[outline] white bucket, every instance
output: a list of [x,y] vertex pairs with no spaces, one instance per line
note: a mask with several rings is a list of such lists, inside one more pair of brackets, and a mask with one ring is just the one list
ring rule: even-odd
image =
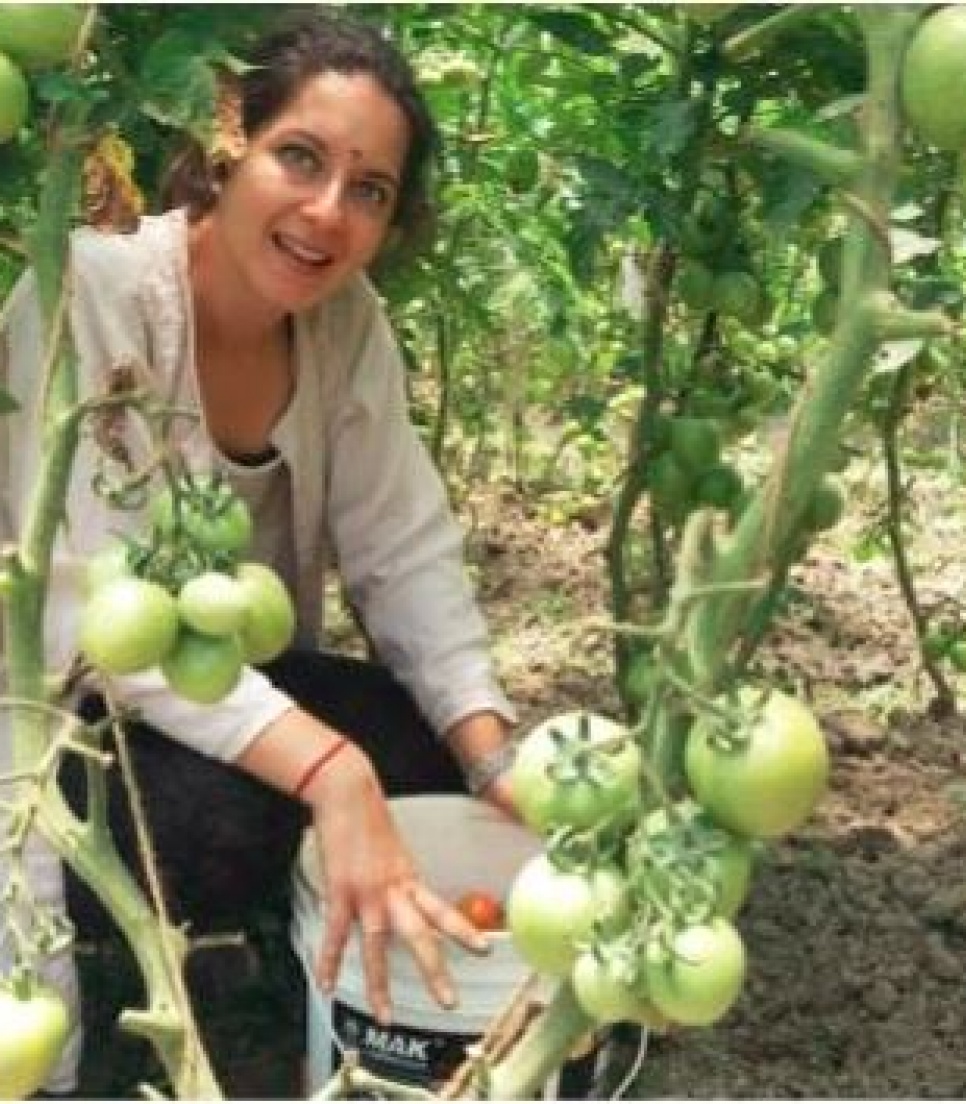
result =
[[[384,1028],[369,1014],[357,935],[348,943],[334,995],[327,997],[313,980],[313,969],[320,940],[324,906],[316,895],[318,860],[310,833],[300,854],[296,870],[293,913],[293,943],[307,976],[308,1094],[320,1092],[338,1066],[340,1047],[356,1050],[362,1065],[377,1074],[430,1090],[441,1085],[461,1062],[467,1044],[480,1037],[530,973],[505,932],[491,933],[492,952],[478,957],[449,941],[444,948],[460,1002],[455,1009],[443,1010],[427,991],[409,949],[394,940],[388,947],[393,1023]],[[485,803],[457,795],[428,795],[395,799],[390,803],[396,823],[426,882],[443,898],[454,903],[463,893],[481,889],[504,901],[516,874],[526,860],[543,849],[541,840]],[[582,1057],[577,1094],[586,1098],[588,1076],[596,1072],[596,1052]],[[573,1082],[578,1070],[565,1071],[563,1077]],[[551,1096],[562,1098],[560,1083]]]

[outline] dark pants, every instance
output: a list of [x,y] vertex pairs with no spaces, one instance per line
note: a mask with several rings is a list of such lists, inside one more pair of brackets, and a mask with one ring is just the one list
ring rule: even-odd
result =
[[[194,934],[240,927],[255,909],[288,899],[290,871],[308,818],[305,806],[232,766],[201,755],[143,724],[128,724],[125,730],[169,911],[176,922],[189,921]],[[303,708],[351,738],[368,754],[389,797],[421,793],[465,792],[462,775],[452,754],[427,725],[410,696],[383,667],[351,658],[321,653],[292,651],[263,669],[276,685],[289,693]],[[109,771],[109,822],[120,852],[130,869],[143,881],[125,787],[116,763]],[[86,886],[68,873],[69,912],[81,936],[95,936],[110,930],[111,922]],[[83,811],[83,768],[76,756],[68,756],[61,777],[68,799],[77,811]],[[90,722],[104,716],[103,700],[92,695],[80,707],[83,718]]]

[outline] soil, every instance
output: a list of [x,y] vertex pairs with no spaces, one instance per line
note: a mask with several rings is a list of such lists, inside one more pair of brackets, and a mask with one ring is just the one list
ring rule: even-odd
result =
[[[738,923],[749,950],[750,976],[739,1003],[718,1026],[656,1038],[626,1095],[632,1098],[963,1098],[966,1094],[966,823],[964,819],[966,719],[931,716],[932,688],[923,675],[907,611],[896,584],[891,558],[870,539],[882,498],[872,471],[860,467],[847,473],[852,497],[848,521],[814,545],[795,577],[792,599],[760,654],[760,670],[801,690],[823,722],[834,760],[830,790],[807,827],[768,849]],[[600,625],[607,608],[603,554],[607,511],[591,508],[566,522],[547,523],[538,509],[507,493],[466,503],[470,553],[494,636],[497,662],[526,723],[572,706],[615,711],[608,632]],[[284,933],[274,931],[242,948],[205,952],[223,964],[199,984],[203,1021],[227,1092],[234,1097],[295,1097],[302,1021],[292,964],[283,957]],[[915,471],[914,568],[924,602],[956,601],[962,594],[963,521],[954,507],[959,481],[936,469]],[[85,1095],[130,1096],[150,1070],[143,1053],[102,1020],[85,1068]],[[105,1015],[105,977],[122,986],[103,949],[84,968],[92,979],[92,1016]]]

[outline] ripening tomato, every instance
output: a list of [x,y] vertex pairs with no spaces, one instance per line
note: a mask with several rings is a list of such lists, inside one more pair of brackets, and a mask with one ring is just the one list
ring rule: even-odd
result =
[[718,824],[741,835],[765,839],[776,838],[800,826],[808,818],[826,787],[829,770],[829,755],[824,737],[812,713],[796,699],[773,690],[759,706],[760,693],[745,687],[737,697],[742,706],[751,710],[746,725],[731,744],[706,716],[699,719],[690,730],[685,747],[685,770],[693,795]]
[[656,940],[646,949],[644,971],[646,992],[657,1010],[673,1022],[688,1026],[707,1026],[721,1018],[736,1001],[743,987],[746,971],[746,953],[741,938],[729,921],[718,917],[707,923],[686,927],[675,933],[668,948]]
[[134,577],[122,576],[98,588],[88,599],[81,613],[79,632],[80,649],[93,665],[107,674],[120,675],[133,673],[155,666],[174,646],[178,630],[178,617],[174,598],[159,584]]
[[56,1063],[67,1040],[70,1024],[66,1005],[60,994],[43,984],[34,982],[28,985],[22,995],[10,984],[0,982],[0,1100],[28,1099],[41,1088]]
[[499,900],[491,894],[480,890],[473,890],[463,894],[456,903],[456,908],[478,929],[484,931],[492,931],[501,930],[504,926],[503,908]]
[[246,661],[255,664],[265,663],[275,658],[291,644],[296,629],[296,613],[287,589],[281,578],[270,568],[262,564],[245,562],[238,566],[235,577],[243,589],[247,607],[247,614],[239,634]]
[[578,942],[588,935],[594,922],[596,910],[594,894],[588,879],[579,873],[560,870],[545,854],[531,858],[520,870],[511,888],[506,907],[507,922],[515,947],[525,961],[535,970],[558,977],[567,977],[578,954]]
[[510,774],[511,787],[519,814],[526,823],[538,831],[547,832],[558,825],[586,829],[627,814],[637,806],[642,768],[641,752],[622,726],[607,718],[584,712],[571,712],[552,717],[535,727],[522,740]]
[[177,598],[178,613],[182,621],[191,628],[206,635],[229,636],[241,630],[248,614],[248,600],[245,588],[233,577],[225,573],[216,571],[206,571],[188,580],[179,591]]

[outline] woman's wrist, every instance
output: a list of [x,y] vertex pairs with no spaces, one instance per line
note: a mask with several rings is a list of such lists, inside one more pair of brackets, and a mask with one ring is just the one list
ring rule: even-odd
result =
[[516,743],[511,738],[509,725],[498,713],[487,711],[469,715],[456,723],[446,732],[444,738],[459,762],[468,790],[476,796],[482,795],[496,780],[504,775],[511,767],[516,754]]

